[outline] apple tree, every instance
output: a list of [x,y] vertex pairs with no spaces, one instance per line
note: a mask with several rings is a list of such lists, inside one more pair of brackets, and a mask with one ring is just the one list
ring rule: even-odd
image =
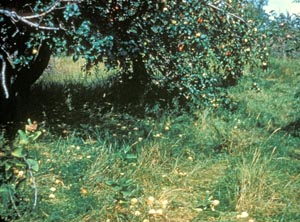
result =
[[300,22],[300,18],[299,14],[289,14],[291,13],[282,14],[284,13],[278,14],[274,11],[270,13],[271,20],[269,20],[267,33],[269,40],[270,40],[268,44],[271,49],[274,56],[281,57],[287,57],[294,58],[299,57],[300,49],[300,37],[299,32]]
[[[16,97],[27,93],[32,83],[41,75],[47,64],[51,54],[71,53],[75,62],[82,56],[86,61],[86,69],[103,62],[107,68],[117,68],[120,72],[116,78],[120,85],[125,84],[126,88],[133,89],[125,97],[130,97],[128,103],[140,97],[147,97],[150,89],[161,93],[160,89],[167,89],[166,92],[183,104],[210,105],[217,107],[222,101],[221,94],[222,88],[234,85],[243,74],[245,66],[251,65],[266,68],[267,64],[266,36],[259,20],[253,17],[253,12],[260,12],[260,5],[257,1],[239,0],[213,0],[209,1],[187,0],[54,0],[19,1],[1,1],[0,6],[0,77],[0,102],[3,115],[12,112]],[[6,164],[0,164],[0,181],[5,187],[16,188],[15,184],[20,182],[13,172],[19,166],[26,168],[27,164],[19,165],[24,152],[11,153],[9,149],[1,149],[1,162]],[[11,200],[21,191],[13,190],[14,192],[3,193],[6,206],[15,205]],[[11,208],[16,211],[16,217],[22,216],[17,208]],[[157,100],[163,94],[156,93]],[[31,166],[36,166],[32,160]]]
[[[23,94],[19,88],[20,84],[13,83],[20,76],[16,71],[25,66],[31,71],[36,57],[31,52],[37,52],[41,45],[46,45],[50,53],[61,53],[67,49],[73,56],[74,62],[80,57],[86,58],[86,69],[103,61],[108,68],[120,67],[120,82],[132,83],[132,98],[144,96],[146,90],[154,83],[155,87],[166,88],[175,97],[198,104],[210,103],[218,97],[216,92],[221,88],[235,84],[242,75],[244,66],[252,62],[261,66],[266,66],[263,36],[258,28],[256,20],[252,16],[253,12],[262,6],[255,1],[219,0],[202,2],[191,0],[136,0],[132,1],[116,0],[103,1],[89,0],[85,1],[75,0],[54,0],[42,1],[38,0],[30,3],[23,1],[17,1],[10,11],[3,6],[0,10],[0,15],[9,29],[1,31],[2,38],[9,49],[14,49],[13,45],[17,42],[19,37],[11,36],[15,33],[22,36],[23,47],[19,50],[12,50],[1,56],[13,58],[13,65],[9,64],[13,71],[11,83],[2,82],[2,95],[6,88],[13,88],[12,97],[17,93]],[[27,85],[32,84],[36,78],[31,78]],[[24,74],[24,80],[32,74]],[[38,77],[42,72],[37,72]]]

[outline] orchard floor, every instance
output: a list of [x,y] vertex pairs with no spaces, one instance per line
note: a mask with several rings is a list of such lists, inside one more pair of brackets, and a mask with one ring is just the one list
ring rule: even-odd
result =
[[[57,221],[117,222],[121,221],[140,222],[199,222],[212,221],[233,222],[237,221],[276,222],[286,221],[291,222],[300,221],[300,95],[300,83],[299,62],[294,60],[272,60],[269,70],[264,72],[257,70],[253,73],[247,72],[237,86],[227,89],[235,109],[217,108],[208,108],[187,113],[170,110],[162,110],[158,107],[152,107],[148,110],[137,110],[136,114],[115,108],[112,104],[101,104],[100,100],[104,92],[97,91],[92,87],[95,81],[102,80],[102,76],[87,78],[73,67],[67,67],[61,70],[60,63],[67,64],[57,58],[54,68],[39,81],[34,87],[26,113],[28,118],[38,123],[38,130],[43,133],[38,139],[27,146],[30,158],[37,160],[40,168],[31,176],[27,173],[28,180],[22,188],[26,210],[16,206],[22,217],[11,220],[20,222]],[[38,207],[30,211],[36,199]],[[19,127],[23,130],[26,122],[22,121]],[[33,195],[37,189],[37,197]]]

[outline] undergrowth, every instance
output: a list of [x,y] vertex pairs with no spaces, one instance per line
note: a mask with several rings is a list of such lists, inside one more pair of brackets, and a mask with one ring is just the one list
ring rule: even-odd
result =
[[[237,86],[228,89],[228,98],[232,106],[220,106],[186,111],[170,106],[154,104],[145,107],[139,104],[128,104],[125,109],[120,109],[105,90],[112,83],[103,81],[111,75],[96,69],[97,75],[85,76],[78,70],[64,71],[64,75],[55,72],[60,69],[60,60],[55,61],[56,66],[35,85],[26,112],[26,118],[37,121],[37,130],[42,133],[40,137],[26,145],[29,158],[38,162],[37,172],[24,169],[22,176],[27,178],[26,186],[22,187],[22,201],[9,212],[15,217],[7,217],[12,221],[104,221],[108,222],[127,221],[145,222],[164,221],[176,222],[185,221],[251,221],[264,222],[299,221],[300,155],[299,120],[300,76],[297,70],[298,62],[294,60],[281,61],[272,59],[269,70],[263,72],[259,70],[248,71]],[[32,210],[35,188],[37,192],[37,207]],[[6,147],[9,142],[1,136],[1,145]],[[18,127],[22,129],[26,123],[20,116],[21,121]],[[0,201],[5,201],[0,193]],[[74,76],[70,79],[69,72]],[[16,208],[20,216],[16,215]],[[20,173],[20,168],[15,174]],[[24,208],[18,206],[29,206]]]

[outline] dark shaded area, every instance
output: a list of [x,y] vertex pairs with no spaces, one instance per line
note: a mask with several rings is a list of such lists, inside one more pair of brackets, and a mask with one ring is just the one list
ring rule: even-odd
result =
[[281,129],[284,131],[285,131],[291,135],[295,137],[300,137],[300,119],[298,119],[295,121],[290,123]]
[[[31,86],[42,74],[49,62],[51,53],[49,47],[46,42],[39,40],[37,47],[30,47],[26,44],[32,39],[32,34],[36,32],[33,28],[16,23],[6,16],[1,16],[0,27],[1,27],[0,40],[0,68],[1,72],[0,75],[1,79],[0,94],[0,124],[5,123],[12,120],[19,104],[26,102]],[[28,57],[26,61],[22,61],[22,56]]]
[[[12,123],[5,126],[9,140],[15,137],[17,129],[23,129],[29,118],[38,122],[40,127],[45,128],[55,134],[64,136],[64,132],[70,132],[76,130],[79,136],[85,137],[94,135],[96,131],[103,133],[103,138],[106,132],[111,134],[117,131],[115,124],[119,121],[124,125],[131,125],[131,123],[147,117],[159,117],[168,110],[179,115],[182,112],[188,111],[187,101],[178,97],[178,92],[169,89],[152,83],[150,79],[148,84],[125,75],[120,76],[116,75],[93,86],[85,86],[81,83],[71,84],[48,84],[42,82],[32,86],[32,90],[28,97],[27,103],[19,103],[16,110]],[[142,136],[147,136],[148,133],[146,129]],[[123,116],[127,116],[124,120]]]

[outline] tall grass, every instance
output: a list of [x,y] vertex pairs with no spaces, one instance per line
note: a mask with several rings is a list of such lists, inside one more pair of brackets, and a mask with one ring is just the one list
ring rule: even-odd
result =
[[40,78],[36,84],[45,87],[50,87],[54,85],[79,85],[88,88],[96,87],[98,84],[102,84],[104,80],[108,78],[109,76],[114,75],[117,71],[109,71],[105,68],[104,64],[100,64],[90,70],[86,71],[85,66],[85,62],[83,59],[79,59],[77,62],[73,62],[72,57],[51,57],[50,63],[44,74]]
[[116,109],[114,105],[100,99],[106,91],[100,86],[105,86],[105,78],[111,74],[97,70],[95,76],[84,76],[80,70],[80,65],[71,63],[65,58],[55,58],[52,62],[53,70],[48,74],[44,75],[34,87],[27,117],[38,121],[40,129],[44,131],[43,137],[30,148],[30,153],[39,160],[40,170],[35,176],[39,191],[39,209],[33,213],[26,213],[19,221],[104,221],[108,222],[127,221],[145,222],[164,221],[176,222],[191,221],[259,221],[263,222],[286,221],[300,221],[299,202],[300,192],[299,129],[296,124],[299,120],[300,76],[298,70],[298,62],[294,60],[272,60],[270,69],[265,72],[257,70],[244,76],[238,85],[227,90],[231,100],[238,104],[235,110],[208,108],[179,115],[171,110],[162,111],[159,107],[153,107],[142,115]]

